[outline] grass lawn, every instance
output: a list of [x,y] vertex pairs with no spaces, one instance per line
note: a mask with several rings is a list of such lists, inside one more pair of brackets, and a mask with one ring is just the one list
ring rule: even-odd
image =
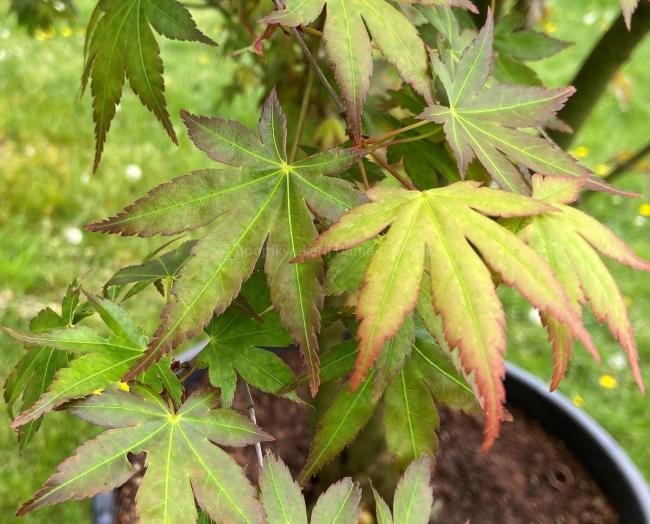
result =
[[[83,27],[58,25],[54,31],[29,37],[6,17],[0,19],[0,276],[0,324],[24,330],[30,317],[43,306],[58,302],[69,280],[78,275],[88,289],[98,289],[116,269],[136,261],[161,242],[81,233],[82,224],[117,211],[157,183],[208,164],[204,155],[190,146],[177,113],[184,106],[199,114],[218,113],[253,124],[258,110],[250,107],[260,93],[242,86],[242,94],[227,104],[219,99],[219,90],[237,66],[231,59],[223,57],[219,48],[161,41],[165,61],[168,102],[181,147],[173,146],[159,125],[127,88],[109,137],[101,167],[95,176],[90,173],[94,145],[89,97],[78,100],[79,79],[82,63]],[[605,426],[631,455],[646,475],[650,478],[650,413],[647,400],[636,390],[621,353],[605,329],[594,327],[594,338],[604,358],[598,368],[579,346],[562,390]],[[650,134],[650,38],[619,75],[572,146],[572,150],[597,172],[603,172],[642,145]],[[49,416],[31,445],[20,458],[4,404],[0,406],[0,521],[11,523],[14,510],[52,473],[55,466],[96,429],[62,413]],[[605,27],[617,16],[616,1],[565,2],[549,1],[544,30],[578,43],[558,56],[534,65],[542,77],[557,85],[568,81]],[[645,173],[629,173],[620,184],[643,195],[640,201],[598,194],[584,202],[584,208],[631,244],[638,254],[650,259],[650,219],[641,215],[650,199],[650,177]],[[509,358],[546,379],[551,373],[550,347],[528,306],[513,293],[502,291],[509,315]],[[639,346],[645,381],[650,385],[650,289],[647,276],[612,263],[612,269],[629,304]],[[89,504],[67,503],[29,515],[19,522],[84,522],[89,520]],[[4,333],[0,333],[4,366],[0,373],[2,381],[20,354],[20,347]],[[218,20],[202,12],[199,25],[218,42],[220,31]],[[87,20],[87,13],[81,14],[80,25]]]

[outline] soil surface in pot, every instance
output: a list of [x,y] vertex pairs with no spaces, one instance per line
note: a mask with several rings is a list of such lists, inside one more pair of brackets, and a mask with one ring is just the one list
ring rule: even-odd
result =
[[[442,408],[436,468],[432,480],[436,505],[436,518],[431,521],[446,524],[617,524],[619,520],[615,511],[584,467],[562,443],[545,432],[540,425],[516,407],[509,407],[514,420],[503,424],[501,436],[487,455],[479,453],[483,429],[482,420],[465,414]],[[310,408],[253,391],[258,424],[275,437],[276,441],[264,447],[281,456],[296,475],[308,456],[311,435],[309,429]],[[142,477],[142,457],[133,457],[140,471],[118,491],[118,524],[133,524],[137,522],[134,498]],[[257,475],[257,464],[253,446],[247,448],[229,450],[234,458],[247,469],[248,476],[255,482]],[[246,414],[246,402],[239,390],[234,407]],[[371,519],[372,505],[369,500],[367,517]],[[308,499],[313,487],[307,486],[306,493]]]
[[436,469],[433,476],[434,496],[440,507],[437,521],[446,524],[584,524],[619,524],[618,515],[583,465],[563,443],[545,432],[539,423],[529,417],[519,408],[510,406],[513,421],[503,424],[500,437],[487,455],[479,453],[483,430],[483,420],[442,407]]

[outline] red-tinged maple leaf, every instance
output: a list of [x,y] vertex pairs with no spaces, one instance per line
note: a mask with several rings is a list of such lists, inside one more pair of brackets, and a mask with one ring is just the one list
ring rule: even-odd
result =
[[[613,278],[600,258],[599,253],[618,262],[643,271],[650,271],[650,263],[636,256],[631,249],[603,225],[583,212],[568,205],[576,200],[584,181],[579,179],[533,175],[533,195],[536,199],[553,205],[559,212],[531,218],[529,223],[519,235],[548,262],[570,297],[572,307],[577,314],[581,313],[582,305],[588,303],[599,322],[605,323],[627,354],[635,379],[642,391],[644,387],[637,360],[637,348],[623,298]],[[566,371],[573,344],[574,338],[566,328],[553,319],[543,316],[554,351],[554,369],[550,389],[556,388]]]
[[374,237],[390,226],[369,263],[357,304],[359,352],[351,384],[352,389],[359,386],[375,362],[384,343],[393,337],[417,302],[424,273],[429,277],[433,306],[442,318],[445,337],[451,350],[458,350],[462,370],[472,385],[485,413],[486,423],[484,449],[488,449],[498,434],[502,415],[505,338],[503,309],[496,292],[490,269],[499,274],[505,283],[517,289],[531,304],[560,322],[588,347],[594,347],[582,324],[580,315],[571,308],[569,299],[546,262],[514,234],[486,216],[514,217],[536,215],[554,210],[552,206],[522,195],[480,187],[476,182],[460,182],[446,187],[422,192],[374,187],[368,194],[372,202],[354,209],[320,237],[297,261],[306,260],[334,250],[348,249]]

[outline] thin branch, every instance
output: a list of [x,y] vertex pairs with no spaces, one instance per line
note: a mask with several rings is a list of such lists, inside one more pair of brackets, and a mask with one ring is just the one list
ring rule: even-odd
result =
[[370,189],[370,186],[368,181],[366,172],[364,164],[362,159],[361,158],[358,162],[358,164],[359,170],[361,175],[363,184],[365,189],[366,190]]
[[[332,86],[324,74],[318,63],[306,44],[299,31],[294,27],[289,28],[292,35],[296,40],[322,83],[331,99],[334,101],[340,114],[345,114],[346,110],[345,105]],[[280,9],[284,8],[283,0],[274,0],[275,5]]]
[[[604,178],[608,184],[612,184],[625,174],[635,167],[644,157],[650,154],[650,143],[648,143],[634,154],[633,156],[617,165],[611,172],[604,177]],[[584,193],[581,197],[581,203],[586,201],[600,192],[590,191]]]
[[303,95],[295,137],[291,149],[289,157],[289,161],[290,165],[294,161],[302,135],[309,104],[309,101],[313,84],[314,76],[314,68],[310,66],[307,72],[306,83]]
[[609,85],[610,81],[623,64],[629,59],[632,53],[643,40],[650,30],[650,3],[645,1],[640,3],[635,13],[632,28],[628,32],[623,16],[619,16],[603,36],[583,63],[579,71],[571,83],[576,89],[576,94],[570,98],[562,110],[558,113],[558,117],[573,129],[573,134],[552,132],[551,136],[561,148],[566,148],[571,144],[598,101]]
[[412,190],[418,190],[409,180],[405,178],[385,161],[381,156],[374,152],[369,153],[379,164],[402,184],[405,188]]
[[323,37],[323,32],[317,29],[307,26],[301,27],[303,32],[314,35],[318,37]]
[[185,382],[196,370],[196,366],[194,365],[190,365],[187,369],[187,370],[183,372],[184,373],[179,376],[179,381],[181,382]]
[[415,136],[396,140],[387,142],[383,142],[372,144],[368,147],[372,150],[383,149],[395,145],[414,142],[432,137],[440,134],[441,127],[430,132]]
[[621,175],[630,170],[646,156],[650,154],[650,142],[643,147],[635,153],[630,158],[619,164],[605,177],[608,183],[610,183],[614,180],[618,179]]
[[[254,404],[249,386],[247,382],[243,381],[244,385],[244,393],[250,418],[253,424],[257,425],[255,410],[255,406]],[[257,458],[260,468],[264,468],[263,462],[263,458],[261,445],[258,441],[255,445],[256,454]]]
[[423,120],[413,124],[397,129],[391,131],[386,133],[369,138],[365,140],[365,144],[369,145],[383,141],[393,137],[404,132],[419,128],[430,123],[429,121]]

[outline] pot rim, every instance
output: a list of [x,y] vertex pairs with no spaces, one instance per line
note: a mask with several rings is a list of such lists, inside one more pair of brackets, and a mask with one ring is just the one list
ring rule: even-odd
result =
[[607,431],[585,412],[574,405],[566,396],[558,392],[549,392],[547,384],[535,376],[512,363],[507,363],[505,384],[507,401],[519,406],[533,418],[538,421],[547,432],[563,441],[568,448],[577,456],[616,508],[621,517],[623,524],[650,524],[650,489],[643,476],[627,454]]

